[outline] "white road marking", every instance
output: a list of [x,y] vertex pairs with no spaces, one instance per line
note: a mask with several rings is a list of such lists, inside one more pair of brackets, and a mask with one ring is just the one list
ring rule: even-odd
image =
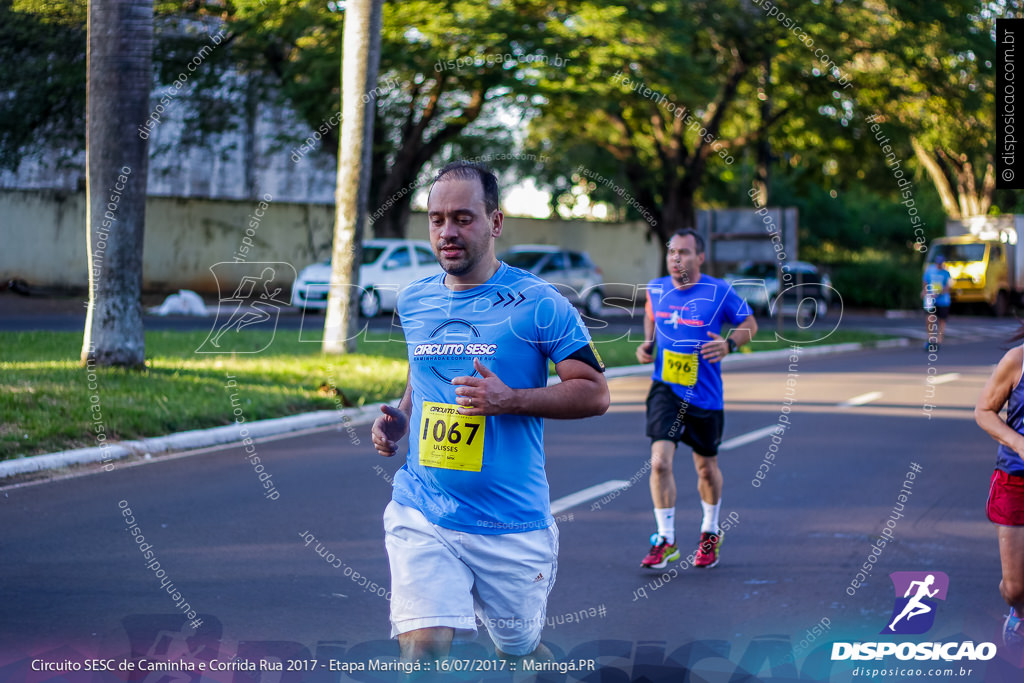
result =
[[730,450],[754,442],[770,435],[778,430],[778,425],[772,425],[732,438],[721,443],[718,450]]
[[840,407],[852,407],[866,404],[876,400],[883,396],[882,392],[874,391],[876,392],[870,392],[856,396],[839,404]]
[[569,509],[605,495],[617,490],[627,488],[630,486],[629,482],[622,480],[611,480],[606,482],[592,486],[572,494],[563,497],[551,502],[551,515],[557,515]]
[[[551,514],[556,515],[582,504],[601,497],[614,491],[630,487],[630,483],[623,480],[611,480],[568,495],[551,502]],[[764,438],[778,430],[778,425],[771,425],[742,435],[735,437],[724,442],[719,446],[719,450],[730,450]]]
[[960,378],[961,374],[956,372],[952,372],[937,376],[929,383],[934,384],[942,384],[954,381]]

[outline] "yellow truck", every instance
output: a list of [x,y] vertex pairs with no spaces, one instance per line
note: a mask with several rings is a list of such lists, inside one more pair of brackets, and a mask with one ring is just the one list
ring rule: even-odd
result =
[[946,226],[946,236],[933,240],[926,259],[926,267],[940,255],[945,258],[945,266],[952,277],[951,296],[953,305],[984,304],[995,315],[1007,315],[1011,305],[1019,304],[1024,287],[1024,251],[1017,249],[1017,234],[1024,229],[1024,214],[976,217],[959,220],[948,220]]

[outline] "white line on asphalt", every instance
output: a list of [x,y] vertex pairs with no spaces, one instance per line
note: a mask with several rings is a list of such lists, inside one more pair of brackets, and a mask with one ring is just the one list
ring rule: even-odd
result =
[[771,425],[730,439],[720,444],[719,450],[728,450],[736,448],[761,439],[769,435],[778,430],[778,425]]
[[592,486],[572,494],[563,497],[551,502],[551,511],[552,515],[556,515],[578,505],[582,504],[617,490],[627,488],[630,486],[629,482],[622,480],[611,480],[606,482]]
[[840,407],[850,407],[863,405],[876,400],[883,396],[882,392],[874,391],[876,392],[870,392],[856,396],[839,404]]
[[961,374],[956,372],[952,372],[937,376],[931,381],[931,384],[942,384],[954,381],[960,378]]
[[[592,486],[572,494],[563,497],[551,502],[551,514],[556,515],[567,510],[617,490],[630,487],[629,482],[622,480],[611,480],[606,482]],[[735,437],[724,442],[719,446],[719,450],[730,450],[758,440],[768,436],[778,430],[778,425],[772,425]]]

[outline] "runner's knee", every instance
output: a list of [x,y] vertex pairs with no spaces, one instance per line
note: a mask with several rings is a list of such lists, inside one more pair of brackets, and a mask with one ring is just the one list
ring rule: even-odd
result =
[[697,458],[695,461],[695,468],[698,476],[703,479],[711,479],[715,476],[718,469],[716,460],[713,458]]
[[656,456],[652,456],[651,468],[652,474],[660,477],[671,476],[672,474],[672,463],[670,458],[665,458]]
[[410,661],[427,658],[437,658],[447,656],[454,634],[454,630],[444,626],[418,629],[404,633],[398,635],[402,661]]
[[651,466],[652,476],[672,476],[672,463],[676,444],[671,441],[656,441],[652,444],[651,459]]

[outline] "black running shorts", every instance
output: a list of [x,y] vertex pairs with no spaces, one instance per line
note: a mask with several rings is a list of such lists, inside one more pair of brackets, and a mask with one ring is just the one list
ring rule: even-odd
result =
[[653,441],[664,440],[687,443],[697,454],[704,456],[716,456],[724,428],[724,411],[699,408],[681,400],[673,391],[669,385],[658,381],[653,381],[646,402],[647,425],[646,430],[647,435]]

